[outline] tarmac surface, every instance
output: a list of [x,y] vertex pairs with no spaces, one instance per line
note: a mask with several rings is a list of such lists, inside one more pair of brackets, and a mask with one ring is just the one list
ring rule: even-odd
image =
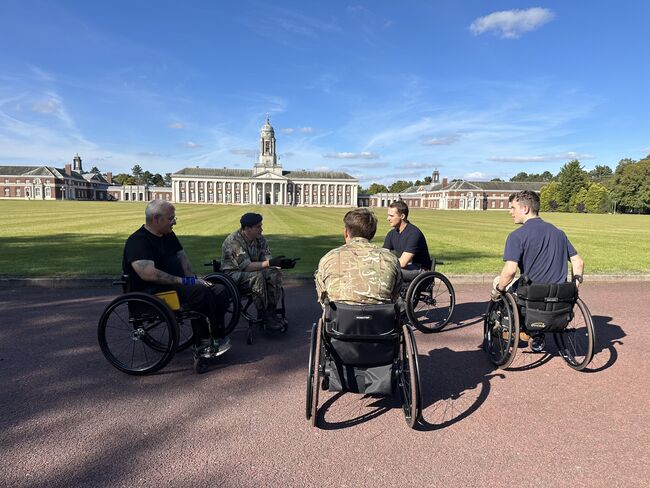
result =
[[423,422],[415,432],[406,426],[398,400],[321,393],[322,416],[317,430],[305,418],[305,394],[310,328],[320,314],[312,286],[287,286],[287,301],[290,330],[283,336],[265,336],[260,330],[253,345],[246,345],[244,323],[232,334],[233,346],[204,376],[192,373],[190,351],[181,352],[159,373],[143,377],[128,376],[114,368],[101,356],[96,337],[97,320],[105,306],[118,294],[117,288],[34,288],[0,289],[0,486],[20,487],[303,486],[372,487],[395,486],[648,486],[650,478],[650,282],[584,283],[580,293],[593,314],[597,337],[597,353],[585,373],[569,369],[550,342],[547,355],[521,351],[509,371],[495,370],[482,350],[482,318],[488,294],[486,284],[455,284],[458,304],[451,325],[441,333],[426,335],[416,332],[423,390]]

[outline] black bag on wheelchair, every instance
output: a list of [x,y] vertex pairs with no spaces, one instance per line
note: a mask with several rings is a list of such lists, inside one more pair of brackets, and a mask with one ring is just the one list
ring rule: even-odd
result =
[[394,304],[364,305],[352,305],[331,303],[325,314],[324,330],[326,341],[326,346],[331,358],[326,366],[329,371],[329,390],[334,391],[347,391],[357,393],[388,395],[393,392],[393,366],[398,353],[399,339],[399,308]]
[[577,289],[574,282],[570,282],[558,284],[536,283],[523,283],[519,285],[516,291],[518,304],[523,318],[523,324],[529,332],[557,332],[565,329],[573,317],[573,308],[578,297]]

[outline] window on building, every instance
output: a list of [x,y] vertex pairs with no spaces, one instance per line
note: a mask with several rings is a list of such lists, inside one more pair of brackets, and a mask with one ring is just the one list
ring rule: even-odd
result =
[[8,188],[4,188],[4,193],[5,197],[9,197],[10,195],[10,189]]
[[16,188],[16,196],[20,196],[21,194],[21,190],[20,188]]
[[493,200],[491,203],[491,208],[495,208],[495,203]]
[[500,208],[504,208],[504,203],[502,200],[500,203]]
[[49,186],[45,188],[45,196],[46,198],[50,198],[51,196],[51,186],[50,188]]

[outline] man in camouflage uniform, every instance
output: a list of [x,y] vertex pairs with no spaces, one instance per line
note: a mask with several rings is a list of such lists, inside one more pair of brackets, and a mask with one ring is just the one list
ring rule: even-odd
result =
[[222,270],[230,276],[238,285],[249,284],[251,288],[256,294],[256,304],[259,316],[265,320],[267,328],[271,330],[280,330],[287,325],[283,319],[276,314],[278,303],[281,298],[282,280],[280,268],[291,268],[295,266],[295,260],[280,256],[273,259],[266,240],[262,235],[262,215],[254,213],[245,213],[240,220],[241,228],[228,236],[222,244]]
[[374,214],[364,207],[347,212],[344,218],[344,236],[346,244],[327,253],[320,261],[314,277],[319,300],[322,304],[326,298],[333,301],[354,304],[370,304],[389,303],[397,301],[402,281],[399,261],[389,250],[377,247],[369,242],[374,236],[377,228],[377,220]]

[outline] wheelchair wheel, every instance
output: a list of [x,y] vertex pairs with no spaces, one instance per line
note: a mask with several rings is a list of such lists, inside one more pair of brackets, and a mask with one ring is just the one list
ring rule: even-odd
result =
[[419,376],[419,369],[417,355],[417,349],[412,330],[408,324],[402,325],[402,334],[400,338],[400,345],[398,361],[398,386],[402,402],[402,406],[406,422],[409,427],[413,428],[420,418],[421,410],[421,390]]
[[108,361],[118,369],[128,374],[141,375],[154,372],[162,368],[172,359],[178,344],[178,327],[174,316],[167,306],[153,296],[143,293],[128,293],[117,298],[108,305],[100,318],[98,326],[98,339],[101,350]]
[[442,330],[449,321],[454,310],[455,304],[455,292],[449,280],[441,273],[430,271],[419,274],[411,283],[406,294],[406,310],[409,321],[419,330],[425,333],[430,333]]
[[311,421],[312,426],[316,426],[317,422],[318,403],[319,391],[320,364],[322,319],[319,319],[319,322],[313,326],[311,336],[311,344],[309,360],[308,378],[306,396],[306,418]]
[[177,317],[177,321],[179,333],[179,338],[178,342],[177,351],[182,351],[186,349],[193,344],[193,329],[192,329],[190,317]]
[[229,297],[224,319],[225,335],[229,335],[234,329],[239,321],[241,312],[240,295],[237,286],[233,280],[223,273],[216,272],[206,275],[203,279],[211,283],[223,285],[225,287]]
[[574,307],[574,316],[572,320],[563,331],[554,333],[553,337],[560,353],[563,358],[571,368],[580,371],[584,369],[592,359],[596,340],[593,322],[591,314],[585,303],[579,297]]
[[506,368],[511,364],[514,359],[518,345],[520,328],[516,302],[511,293],[504,293],[498,302],[490,301],[484,320],[484,348],[489,355],[492,363],[501,368]]

